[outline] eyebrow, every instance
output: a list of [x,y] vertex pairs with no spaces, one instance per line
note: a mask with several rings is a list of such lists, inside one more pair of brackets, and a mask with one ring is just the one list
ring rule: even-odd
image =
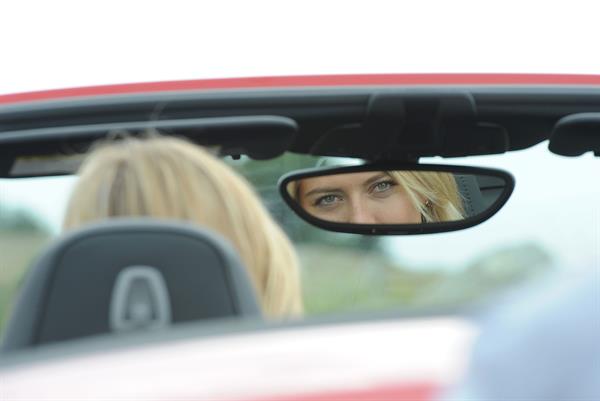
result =
[[387,177],[387,178],[391,178],[388,173],[382,172],[370,178],[363,182],[363,186],[367,186],[379,180],[379,179]]
[[326,194],[335,193],[342,193],[343,191],[339,188],[316,188],[304,194],[304,197],[307,197],[318,194],[323,194],[328,193]]
[[[323,188],[316,188],[312,190],[305,193],[303,197],[307,197],[320,194],[343,193],[343,192],[340,188],[332,187],[325,187]],[[368,186],[374,182],[378,181],[379,179],[387,177],[391,178],[388,173],[382,172],[366,180],[361,184],[364,186]]]

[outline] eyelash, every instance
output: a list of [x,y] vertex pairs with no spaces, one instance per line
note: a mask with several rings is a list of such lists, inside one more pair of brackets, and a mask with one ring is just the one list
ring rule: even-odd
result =
[[[399,184],[392,180],[383,180],[385,181],[380,181],[373,184],[369,189],[371,193],[375,192],[377,187],[382,184],[386,184],[389,186],[385,189],[381,190],[375,193],[381,193],[385,192],[395,186]],[[312,206],[317,207],[330,206],[330,204],[326,205],[323,205],[323,201],[327,198],[331,197],[338,198],[342,198],[338,195],[328,194],[330,195],[325,195],[320,197],[313,201]]]
[[313,203],[313,206],[319,207],[326,206],[330,206],[328,205],[323,205],[322,202],[327,198],[332,197],[336,198],[340,198],[340,196],[331,194],[332,195],[325,195],[316,199]]
[[384,190],[379,191],[379,192],[383,192],[388,190],[397,185],[397,183],[392,180],[383,180],[385,181],[380,181],[373,184],[370,189],[370,192],[374,192],[379,185],[383,184],[387,184],[390,186]]

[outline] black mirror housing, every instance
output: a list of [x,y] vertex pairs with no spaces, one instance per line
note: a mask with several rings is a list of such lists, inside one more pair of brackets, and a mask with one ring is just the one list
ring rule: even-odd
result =
[[288,173],[279,180],[280,195],[296,214],[309,223],[325,230],[370,235],[412,235],[444,232],[465,229],[486,221],[502,208],[512,193],[515,183],[511,173],[496,169],[462,166],[415,164],[387,162],[355,166],[305,169]]

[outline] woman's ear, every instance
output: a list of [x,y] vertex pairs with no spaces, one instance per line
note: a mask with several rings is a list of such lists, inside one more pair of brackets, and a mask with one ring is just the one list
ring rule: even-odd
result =
[[422,206],[421,215],[421,223],[428,223],[427,218],[424,212],[431,218],[434,218],[433,202],[428,198],[426,198],[421,201]]

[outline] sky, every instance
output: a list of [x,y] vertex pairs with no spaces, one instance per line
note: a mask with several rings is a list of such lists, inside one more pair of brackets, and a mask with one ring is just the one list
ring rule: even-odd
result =
[[505,0],[501,2],[467,1],[310,1],[168,1],[66,1],[62,0],[44,1],[19,0],[0,2],[0,35],[2,39],[0,71],[0,94],[43,89],[91,85],[168,80],[248,76],[314,74],[418,72],[479,72],[600,73],[600,53],[597,49],[600,36],[599,7],[595,1],[523,1]]
[[[598,5],[591,1],[505,1],[492,3],[479,1],[423,1],[415,2],[369,1],[208,1],[39,1],[19,0],[0,4],[0,94],[80,86],[151,81],[252,76],[371,73],[476,72],[600,74]],[[391,250],[397,243],[403,258],[431,263],[438,261],[457,265],[474,256],[467,245],[474,234],[483,248],[500,238],[512,241],[534,239],[560,256],[560,261],[570,265],[598,263],[600,190],[598,183],[598,160],[588,156],[572,159],[551,155],[542,143],[533,149],[504,156],[442,161],[449,163],[495,166],[508,169],[517,176],[517,189],[505,208],[489,222],[459,233],[439,235],[435,252],[431,252],[431,238],[405,237],[390,240]],[[32,196],[21,184],[0,182],[0,197],[22,203],[31,202],[37,212],[56,226],[62,212],[55,205],[64,204],[72,181],[57,178],[37,185],[37,195]]]

